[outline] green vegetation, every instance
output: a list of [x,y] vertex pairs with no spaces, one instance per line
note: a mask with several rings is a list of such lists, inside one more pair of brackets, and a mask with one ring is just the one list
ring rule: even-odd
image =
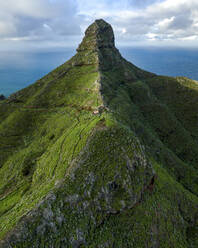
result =
[[0,231],[1,247],[101,247],[159,247],[192,248],[198,246],[198,125],[198,82],[185,78],[174,78],[158,76],[140,69],[123,59],[114,45],[114,36],[111,26],[102,20],[98,20],[87,29],[85,37],[77,50],[77,54],[64,64],[30,86],[16,93],[0,102]]

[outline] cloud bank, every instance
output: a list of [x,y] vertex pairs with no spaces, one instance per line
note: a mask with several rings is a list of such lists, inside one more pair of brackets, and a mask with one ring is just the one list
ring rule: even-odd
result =
[[48,0],[7,0],[0,2],[0,43],[1,49],[23,49],[31,47],[37,49],[57,47],[75,46],[80,42],[83,33],[87,26],[96,19],[102,18],[111,23],[114,28],[117,42],[121,45],[176,45],[197,46],[198,42],[198,0],[122,0],[118,1],[108,0]]

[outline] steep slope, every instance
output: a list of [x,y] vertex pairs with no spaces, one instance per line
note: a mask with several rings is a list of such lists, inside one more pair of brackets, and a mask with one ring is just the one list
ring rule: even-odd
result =
[[198,242],[198,132],[198,116],[196,112],[198,105],[198,82],[183,78],[162,77],[142,70],[123,59],[114,44],[114,35],[111,26],[102,20],[96,20],[86,31],[84,39],[77,49],[77,54],[64,64],[34,84],[18,92],[0,103],[0,135],[1,139],[0,150],[0,235],[2,247],[198,247]]

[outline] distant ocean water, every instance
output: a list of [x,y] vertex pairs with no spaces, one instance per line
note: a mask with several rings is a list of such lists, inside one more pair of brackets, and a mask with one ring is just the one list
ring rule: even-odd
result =
[[[75,54],[75,50],[70,49],[66,49],[62,51],[50,52],[27,52],[23,53],[15,52],[17,53],[9,52],[0,52],[0,94],[3,94],[7,96],[29,85],[69,59],[69,58]],[[160,75],[177,76],[185,76],[198,81],[198,50],[189,49],[153,48],[120,48],[120,51],[123,56],[137,66],[141,68],[155,73]]]

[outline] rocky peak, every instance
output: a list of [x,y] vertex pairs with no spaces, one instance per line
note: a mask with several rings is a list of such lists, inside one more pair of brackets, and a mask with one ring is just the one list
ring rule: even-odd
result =
[[[82,41],[77,50],[77,52],[70,62],[71,62],[72,66],[80,66],[95,65],[97,70],[100,72],[103,71],[114,71],[119,70],[119,77],[115,76],[118,82],[118,86],[120,84],[120,80],[122,77],[122,81],[131,82],[136,80],[140,78],[151,77],[155,74],[148,73],[143,71],[132,64],[126,61],[121,55],[119,51],[115,46],[115,42],[114,33],[112,28],[110,24],[100,18],[90,25],[85,32],[85,35]],[[100,89],[104,89],[104,83],[102,88]],[[103,77],[104,80],[104,74]]]
[[115,46],[114,32],[110,24],[101,19],[99,19],[89,26],[85,32],[85,35],[82,41],[77,50],[77,53],[72,62],[72,64],[77,66],[88,65],[93,64],[98,65],[100,70],[110,70],[115,67],[123,65],[123,60],[118,50]]
[[92,50],[97,50],[101,48],[114,48],[115,46],[114,39],[114,35],[113,30],[110,24],[101,19],[99,19],[89,26],[85,32],[85,36],[82,42],[79,46],[77,50],[77,51]]

